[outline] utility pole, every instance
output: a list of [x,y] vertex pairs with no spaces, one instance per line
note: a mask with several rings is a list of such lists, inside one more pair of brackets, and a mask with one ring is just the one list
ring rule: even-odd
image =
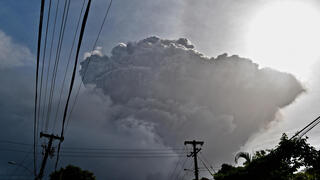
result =
[[201,151],[201,148],[197,148],[197,145],[201,145],[201,146],[205,143],[202,141],[198,141],[194,140],[192,141],[185,141],[184,143],[185,145],[190,144],[193,146],[193,152],[192,152],[188,155],[186,156],[189,157],[194,157],[194,168],[195,180],[199,180],[199,172],[197,160],[197,153]]
[[58,140],[63,141],[64,139],[65,138],[61,137],[51,134],[47,134],[40,132],[40,138],[42,137],[49,138],[48,145],[44,146],[45,153],[42,161],[41,168],[38,175],[36,176],[35,180],[41,180],[43,176],[45,167],[46,165],[47,160],[49,156],[53,156],[54,152],[54,148],[52,146],[53,140],[57,139]]

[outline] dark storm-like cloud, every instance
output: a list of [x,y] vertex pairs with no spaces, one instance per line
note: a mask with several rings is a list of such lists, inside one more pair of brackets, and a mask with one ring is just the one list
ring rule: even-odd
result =
[[214,161],[218,162],[232,158],[232,153],[238,150],[240,146],[244,144],[252,134],[263,128],[275,119],[275,114],[282,108],[293,102],[304,89],[294,76],[267,68],[260,69],[258,65],[247,59],[236,55],[230,56],[223,54],[215,58],[209,58],[195,50],[194,46],[186,39],[170,40],[161,39],[157,37],[150,37],[136,42],[122,43],[113,48],[110,56],[103,55],[97,50],[91,57],[91,61],[88,66],[89,56],[81,63],[82,67],[80,71],[85,85],[92,87],[104,97],[106,104],[99,107],[107,112],[101,117],[123,137],[126,132],[128,137],[144,132],[146,137],[142,135],[133,139],[138,143],[147,137],[152,137],[155,142],[168,146],[182,145],[184,140],[191,139],[205,140],[204,152]]

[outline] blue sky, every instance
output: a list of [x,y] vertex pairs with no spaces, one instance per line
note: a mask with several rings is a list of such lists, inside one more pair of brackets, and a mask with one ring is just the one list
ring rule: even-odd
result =
[[39,3],[35,0],[29,1],[22,1],[18,3],[11,1],[0,1],[1,9],[0,13],[2,17],[0,21],[0,26],[1,30],[7,34],[7,35],[12,37],[15,42],[20,43],[30,48],[34,53],[36,46],[37,28],[39,13]]

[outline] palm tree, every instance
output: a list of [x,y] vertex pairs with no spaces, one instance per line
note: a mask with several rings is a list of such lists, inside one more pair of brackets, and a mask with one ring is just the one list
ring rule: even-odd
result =
[[250,163],[252,159],[250,154],[246,152],[238,152],[235,157],[235,163],[238,163],[238,159],[241,158],[243,158],[247,161],[244,162],[245,165]]

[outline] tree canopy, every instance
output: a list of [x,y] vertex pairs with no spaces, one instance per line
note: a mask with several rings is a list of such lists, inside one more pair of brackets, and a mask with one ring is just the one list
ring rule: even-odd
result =
[[[238,179],[257,180],[255,179],[264,180],[307,180],[315,180],[320,178],[320,151],[318,151],[313,147],[307,143],[307,138],[302,138],[288,139],[287,135],[283,134],[281,138],[279,143],[276,148],[268,150],[263,150],[255,152],[255,153],[250,161],[246,161],[243,166],[236,167],[228,164],[223,164],[218,172],[214,176],[216,180],[225,180]],[[245,153],[239,153],[243,154],[249,155]]]
[[50,174],[50,180],[94,180],[96,179],[93,173],[89,171],[86,170],[82,170],[81,168],[75,166],[69,165],[65,168],[61,168],[61,169]]

